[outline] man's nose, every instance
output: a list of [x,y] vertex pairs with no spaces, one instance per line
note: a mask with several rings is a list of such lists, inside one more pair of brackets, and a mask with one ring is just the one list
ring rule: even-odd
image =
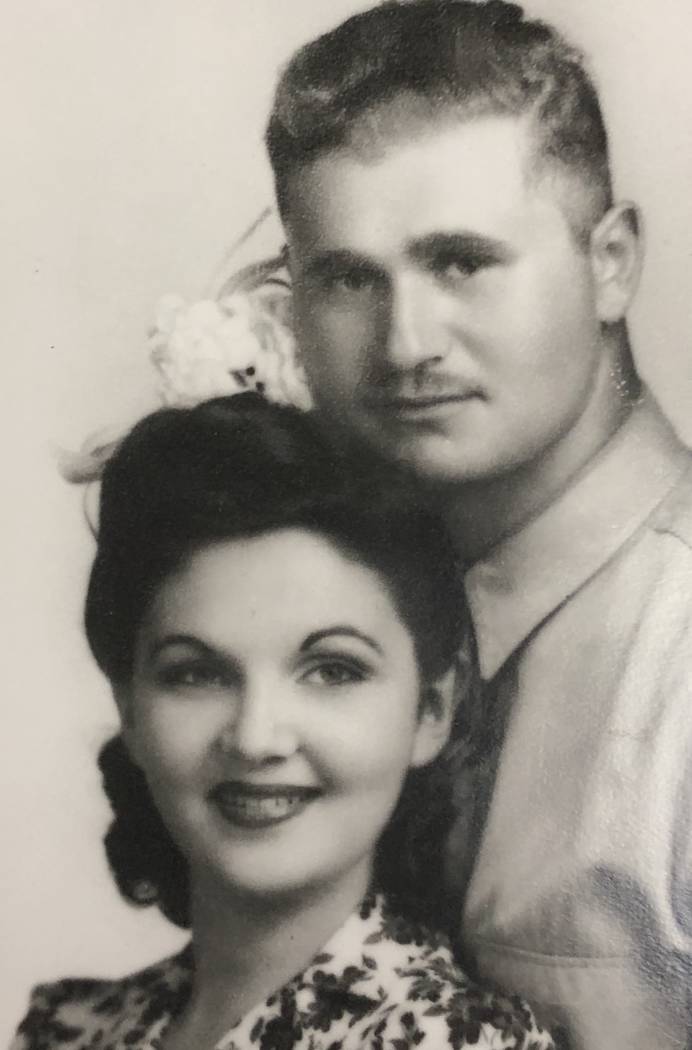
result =
[[270,682],[247,682],[237,693],[219,736],[219,747],[225,753],[252,764],[263,763],[288,757],[297,748],[297,739],[293,719],[289,718],[290,703],[282,703],[279,688]]
[[384,327],[382,342],[387,364],[396,371],[408,371],[426,363],[433,363],[442,359],[444,355],[444,333],[436,317],[436,313],[433,290],[427,286],[423,277],[415,274],[405,274],[393,281],[386,306],[386,316],[382,319]]

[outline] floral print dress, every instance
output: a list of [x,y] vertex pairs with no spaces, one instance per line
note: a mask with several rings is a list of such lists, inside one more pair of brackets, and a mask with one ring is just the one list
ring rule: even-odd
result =
[[[519,997],[507,996],[473,985],[456,966],[446,940],[398,916],[381,896],[371,896],[349,917],[307,969],[239,1020],[214,1047],[193,1050],[405,1050],[409,1048],[496,1050],[551,1050],[553,1043],[547,1032],[538,1027],[528,1006]],[[185,1004],[192,982],[192,952],[189,946],[179,954],[120,980],[69,979],[37,987],[10,1050],[161,1050],[167,1027]]]

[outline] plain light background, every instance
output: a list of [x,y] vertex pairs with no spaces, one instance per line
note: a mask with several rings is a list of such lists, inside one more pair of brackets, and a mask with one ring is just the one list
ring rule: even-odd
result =
[[[120,902],[109,880],[99,841],[108,819],[94,764],[97,747],[116,723],[108,691],[89,659],[81,631],[81,605],[92,545],[84,522],[81,491],[62,482],[55,463],[59,448],[76,448],[88,434],[104,426],[125,427],[157,403],[144,343],[159,295],[172,290],[194,299],[207,291],[228,246],[271,199],[271,183],[260,140],[276,71],[295,46],[366,3],[326,0],[5,0],[0,65],[3,71],[0,219],[4,384],[3,616],[3,734],[0,789],[2,828],[0,1041],[4,1044],[21,1013],[30,983],[59,976],[117,974],[154,959],[179,943],[179,938],[155,913],[134,911]],[[646,216],[648,259],[632,325],[637,361],[684,437],[692,439],[692,355],[690,351],[692,272],[692,93],[689,89],[692,16],[689,0],[530,0],[526,7],[563,27],[590,55],[610,127],[617,193],[641,202]]]

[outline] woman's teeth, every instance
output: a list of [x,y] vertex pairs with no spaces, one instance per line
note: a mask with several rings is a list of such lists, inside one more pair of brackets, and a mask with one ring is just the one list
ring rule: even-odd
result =
[[318,792],[312,788],[275,788],[226,783],[218,786],[211,794],[212,799],[225,818],[231,822],[247,827],[263,826],[286,820],[304,807]]

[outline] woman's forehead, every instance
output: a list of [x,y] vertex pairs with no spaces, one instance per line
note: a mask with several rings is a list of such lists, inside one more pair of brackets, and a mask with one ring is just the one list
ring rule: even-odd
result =
[[221,647],[254,646],[258,639],[279,641],[290,646],[301,645],[309,634],[340,624],[385,643],[398,644],[406,632],[385,580],[374,570],[357,560],[329,537],[303,529],[292,528],[214,543],[197,551],[163,581],[142,625],[147,635],[181,633],[202,638]]

